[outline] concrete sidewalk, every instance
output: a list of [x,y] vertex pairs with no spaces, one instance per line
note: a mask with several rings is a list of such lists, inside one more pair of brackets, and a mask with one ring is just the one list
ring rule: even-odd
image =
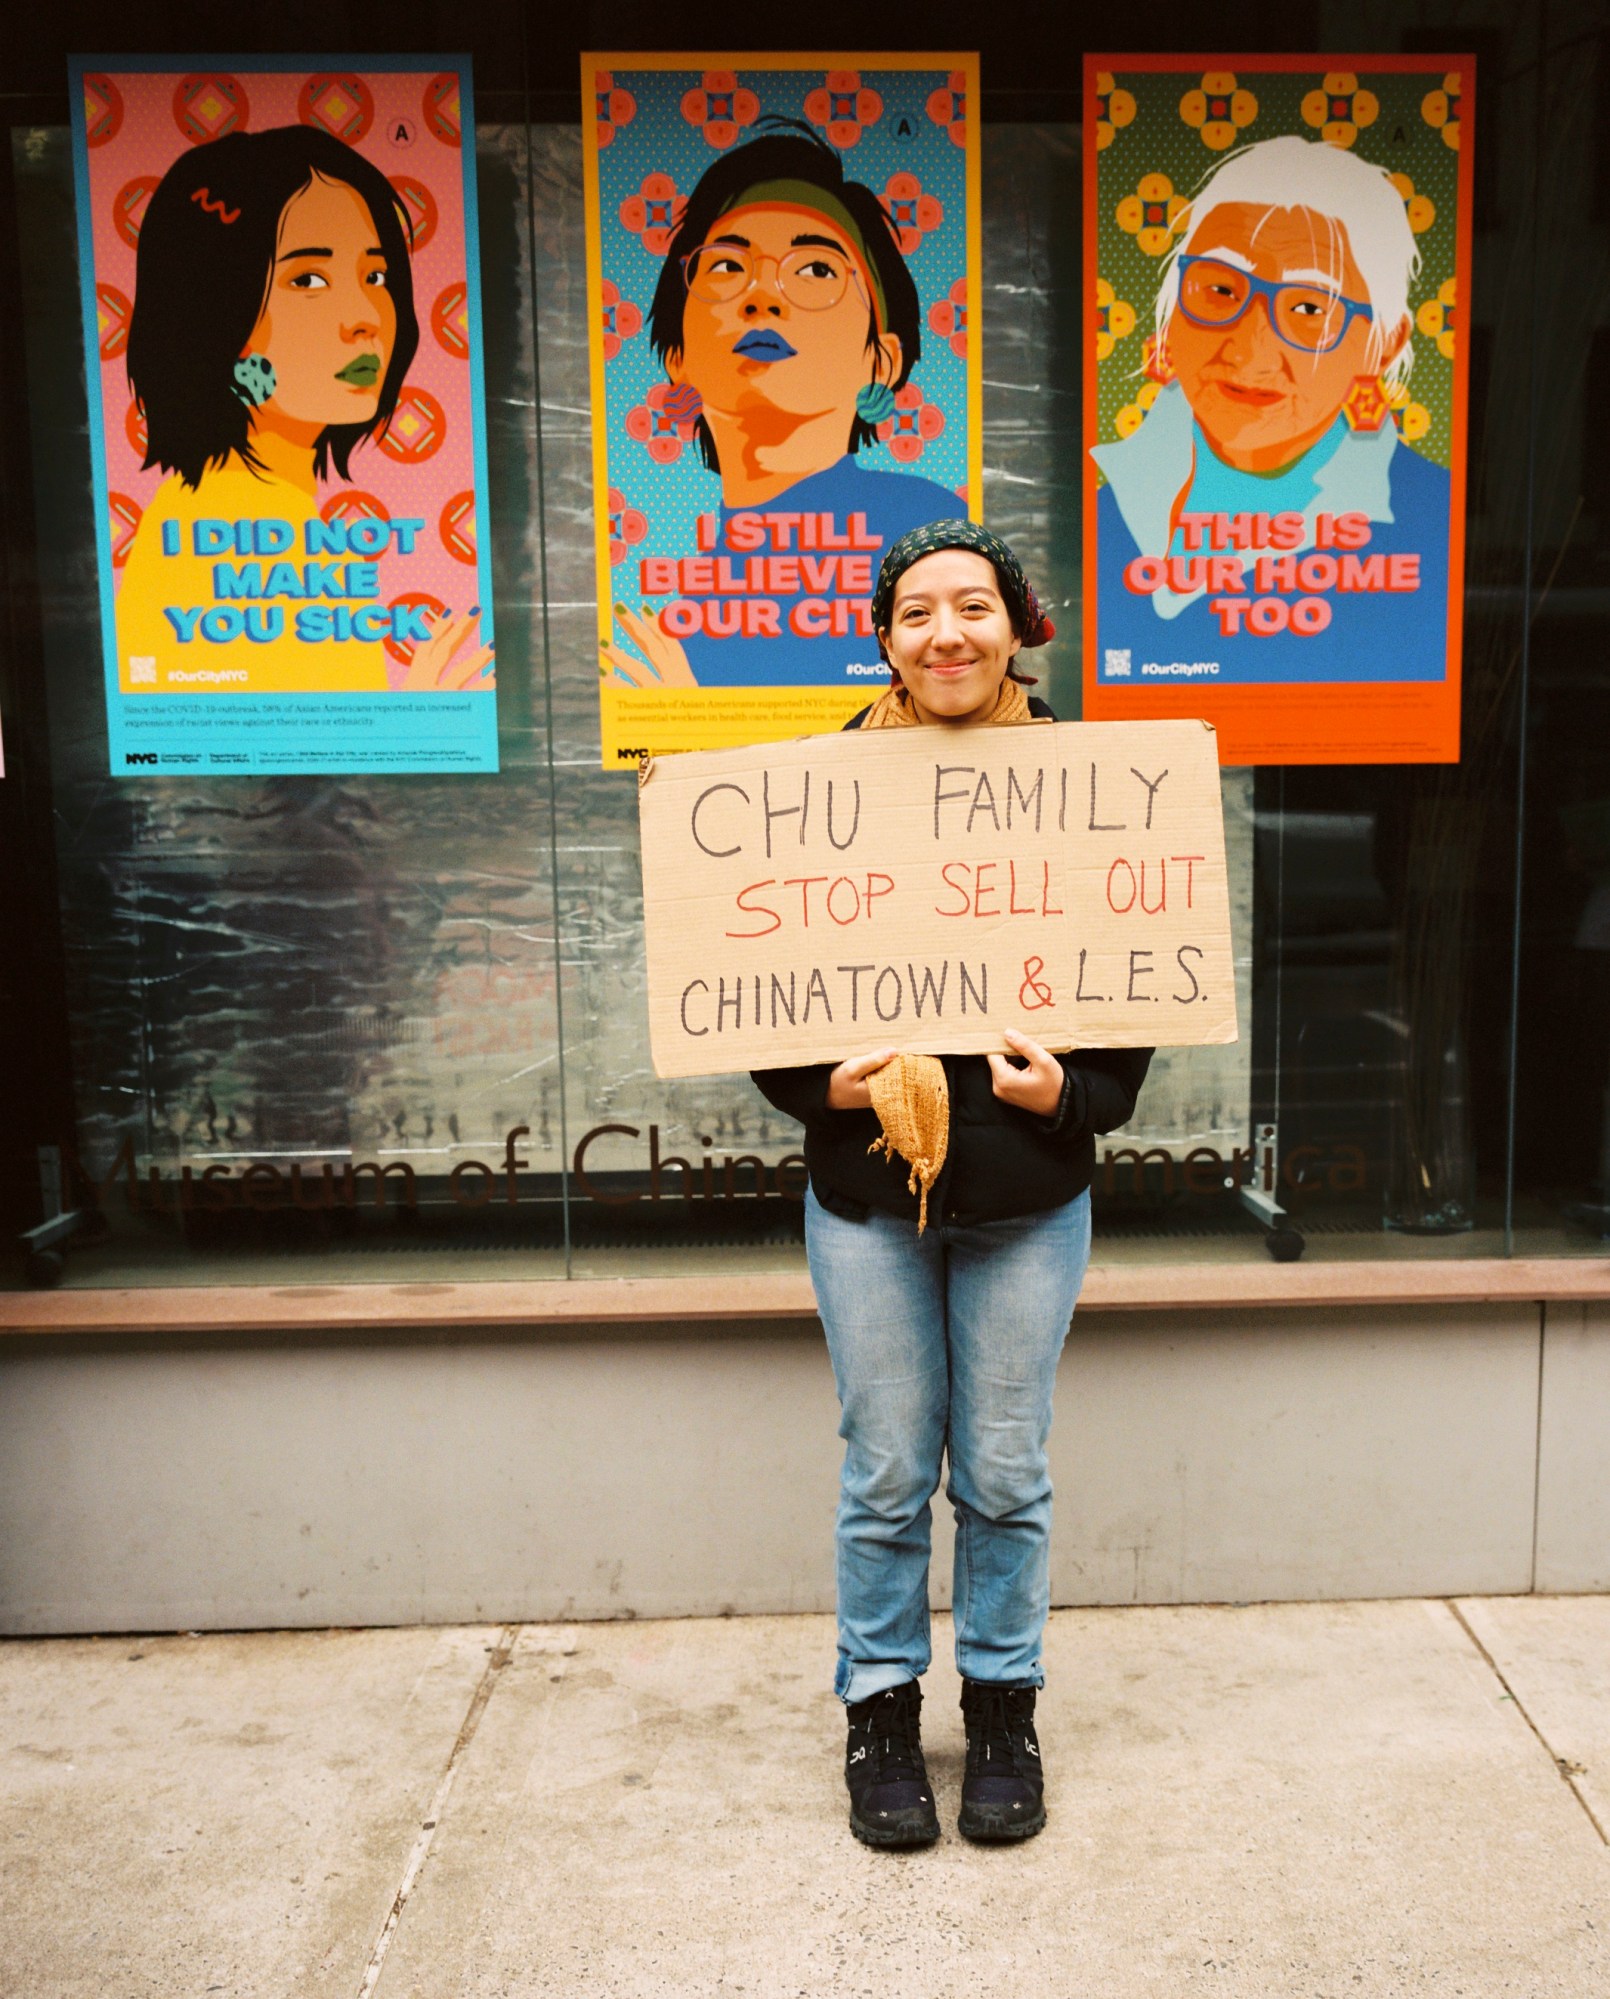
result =
[[1610,1979],[1610,1598],[1065,1611],[1052,1618],[1041,1720],[1052,1812],[1046,1833],[1019,1851],[970,1849],[952,1830],[962,1762],[956,1678],[944,1657],[928,1678],[927,1743],[948,1834],[936,1850],[894,1857],[864,1851],[845,1829],[841,1714],[828,1691],[833,1630],[823,1617],[16,1642],[0,1645],[0,1995],[21,1999],[523,1999],[523,1995],[804,1995],[806,1999],[1228,1995],[1378,1999],[1397,1994],[1604,1998]]

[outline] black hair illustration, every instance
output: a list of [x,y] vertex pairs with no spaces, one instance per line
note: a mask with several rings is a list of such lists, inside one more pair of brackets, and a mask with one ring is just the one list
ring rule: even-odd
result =
[[[919,297],[892,225],[877,195],[863,184],[845,178],[842,156],[799,120],[761,119],[762,135],[718,158],[698,180],[666,255],[650,309],[648,331],[658,358],[681,354],[686,287],[682,259],[701,246],[713,224],[753,185],[787,179],[822,189],[836,199],[855,222],[877,274],[887,308],[888,324],[880,328],[875,306],[869,309],[868,350],[876,349],[879,333],[892,333],[900,339],[900,370],[888,386],[894,391],[905,385],[921,353]],[[852,453],[877,440],[875,428],[857,414],[853,419],[847,446]],[[701,416],[695,433],[705,465],[720,470],[712,433]]]
[[150,198],[140,230],[127,358],[128,379],[145,417],[149,441],[145,464],[177,473],[193,489],[209,466],[222,466],[233,453],[255,468],[248,408],[236,392],[234,371],[268,296],[282,211],[316,177],[351,187],[371,212],[396,314],[396,336],[374,417],[365,423],[327,425],[315,443],[315,476],[348,478],[352,449],[389,421],[418,346],[407,210],[382,172],[349,146],[319,129],[289,125],[254,133],[234,133],[191,149],[175,160]]

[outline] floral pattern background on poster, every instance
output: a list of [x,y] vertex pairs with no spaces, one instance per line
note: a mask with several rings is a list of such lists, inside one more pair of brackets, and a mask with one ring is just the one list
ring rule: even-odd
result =
[[[1206,70],[1196,83],[1177,74],[1106,76],[1097,142],[1102,151],[1098,295],[1098,438],[1105,442],[1132,434],[1159,393],[1150,310],[1162,259],[1176,244],[1179,208],[1225,153],[1262,137],[1294,131],[1348,149],[1390,169],[1401,194],[1422,263],[1412,294],[1414,361],[1406,387],[1379,391],[1403,439],[1444,468],[1451,466],[1453,369],[1458,313],[1455,276],[1460,119],[1457,77],[1421,74],[1287,74]],[[1354,414],[1375,414],[1366,389],[1361,388]]]

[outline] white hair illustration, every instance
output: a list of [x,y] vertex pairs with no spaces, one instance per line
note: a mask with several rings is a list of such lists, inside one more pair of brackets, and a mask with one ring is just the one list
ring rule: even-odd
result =
[[[1372,314],[1366,353],[1371,370],[1379,370],[1387,342],[1409,321],[1408,295],[1421,263],[1402,197],[1385,170],[1327,142],[1287,135],[1253,143],[1227,158],[1198,189],[1184,212],[1185,231],[1163,269],[1156,301],[1156,329],[1160,350],[1179,295],[1179,263],[1216,208],[1233,202],[1263,207],[1259,227],[1272,211],[1302,208],[1315,218],[1315,266],[1334,272],[1339,290],[1343,254],[1341,230],[1363,279]],[[1406,339],[1385,370],[1389,383],[1405,382],[1412,364],[1412,341]]]

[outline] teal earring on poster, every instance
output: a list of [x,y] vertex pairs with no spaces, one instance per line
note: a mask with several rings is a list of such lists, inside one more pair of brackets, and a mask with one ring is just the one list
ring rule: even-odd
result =
[[702,415],[704,406],[702,396],[694,384],[682,382],[671,386],[664,398],[661,406],[665,416],[678,425],[695,423]]
[[872,381],[858,391],[855,405],[857,415],[867,424],[874,427],[893,415],[896,407],[894,391],[883,381]]
[[260,407],[274,394],[277,383],[276,373],[271,362],[265,356],[249,353],[236,363],[233,371],[235,392],[250,408]]

